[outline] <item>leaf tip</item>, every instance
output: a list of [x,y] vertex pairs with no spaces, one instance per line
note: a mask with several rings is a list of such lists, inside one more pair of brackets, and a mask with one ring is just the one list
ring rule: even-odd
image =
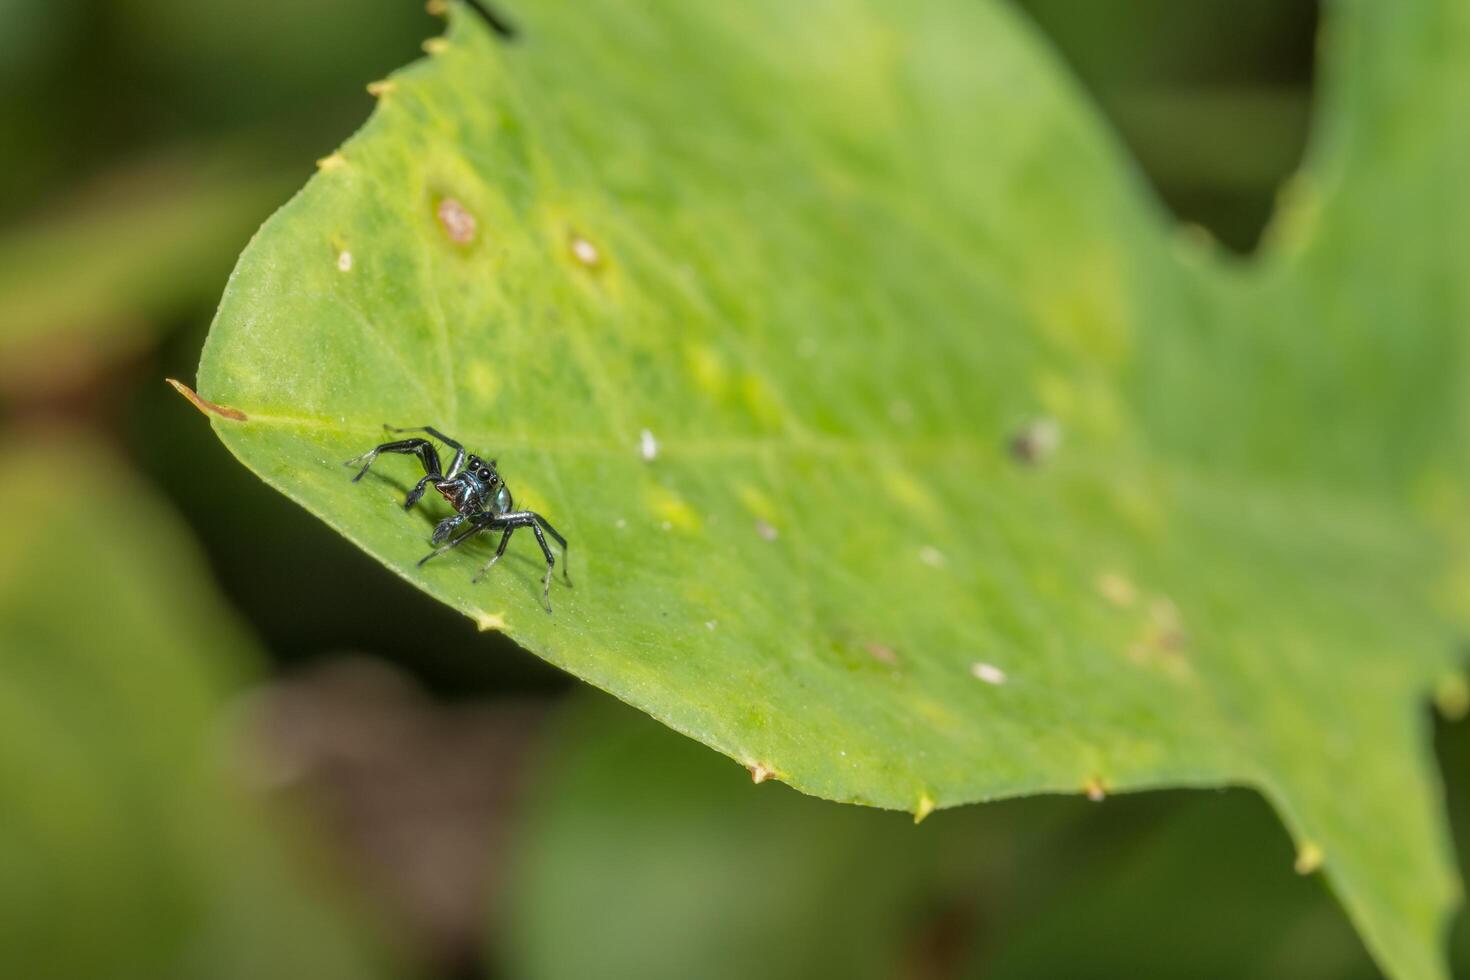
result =
[[217,404],[204,398],[187,385],[173,378],[164,379],[203,414],[241,422],[248,421],[248,416],[243,412],[232,407]]
[[936,805],[935,801],[927,792],[920,795],[913,812],[913,820],[915,825],[922,823],[934,810]]
[[1296,858],[1293,866],[1296,873],[1300,875],[1308,875],[1314,873],[1322,866],[1325,856],[1319,845],[1309,840],[1303,840],[1299,846]]
[[1087,799],[1092,802],[1101,802],[1106,799],[1107,793],[1104,785],[1100,778],[1096,777],[1092,777],[1085,782],[1083,786],[1083,792]]

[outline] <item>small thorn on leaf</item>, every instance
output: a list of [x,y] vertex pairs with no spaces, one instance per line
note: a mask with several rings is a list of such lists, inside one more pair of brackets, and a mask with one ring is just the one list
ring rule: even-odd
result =
[[1325,856],[1319,845],[1309,840],[1301,842],[1294,864],[1294,871],[1300,875],[1308,875],[1314,873],[1322,866]]
[[187,385],[175,379],[169,378],[164,379],[203,413],[234,421],[248,421],[247,414],[235,408],[220,405],[203,398]]
[[914,812],[914,824],[918,825],[934,811],[936,805],[934,800],[927,794],[922,794],[916,804]]
[[746,766],[751,776],[753,783],[758,785],[774,777],[776,772],[758,763],[753,763]]
[[502,614],[496,613],[480,613],[475,618],[476,627],[480,632],[493,631],[502,631],[506,629],[507,624]]
[[371,81],[366,87],[367,92],[376,98],[380,98],[392,92],[396,87],[396,83],[390,79]]
[[426,12],[433,16],[445,16],[448,12],[448,4],[447,0],[427,0],[425,7]]
[[339,152],[335,152],[325,157],[321,158],[316,161],[316,165],[317,169],[324,172],[337,170],[345,167],[347,162],[345,157]]
[[1470,712],[1470,682],[1463,673],[1450,673],[1440,678],[1435,687],[1434,694],[1434,703],[1441,715],[1448,721],[1462,721]]
[[1083,787],[1083,791],[1087,799],[1092,802],[1102,802],[1106,797],[1106,791],[1104,786],[1100,779],[1093,777],[1086,782]]
[[441,54],[449,50],[450,44],[446,38],[442,37],[433,37],[424,41],[422,45],[422,50],[432,56]]

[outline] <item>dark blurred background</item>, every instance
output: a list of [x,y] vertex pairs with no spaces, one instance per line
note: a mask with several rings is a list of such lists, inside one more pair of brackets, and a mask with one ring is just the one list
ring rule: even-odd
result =
[[[85,430],[136,469],[199,543],[220,592],[268,658],[252,683],[250,735],[274,762],[262,790],[306,814],[344,887],[363,896],[372,928],[392,935],[408,971],[429,976],[749,975],[996,976],[1374,976],[1375,972],[1320,880],[1293,875],[1289,842],[1263,803],[1250,793],[1159,793],[1111,801],[1029,800],[937,816],[917,832],[900,817],[820,804],[773,785],[750,790],[740,769],[580,690],[553,669],[413,590],[240,467],[162,378],[191,380],[210,317],[234,259],[254,230],[373,109],[364,85],[412,59],[441,23],[413,0],[0,0],[0,153],[0,424],[7,433]],[[1106,116],[1167,209],[1244,259],[1255,247],[1281,182],[1299,162],[1310,124],[1317,4],[1299,0],[1017,0]],[[1462,724],[1437,730],[1463,853],[1470,817],[1470,740]],[[1470,974],[1470,939],[1462,916],[1457,934],[1459,967]]]

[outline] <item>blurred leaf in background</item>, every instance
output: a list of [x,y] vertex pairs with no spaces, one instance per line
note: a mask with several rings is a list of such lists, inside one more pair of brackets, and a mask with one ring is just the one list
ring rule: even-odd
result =
[[295,816],[263,807],[245,791],[242,778],[250,760],[229,723],[226,700],[261,669],[261,655],[209,586],[198,555],[177,522],[143,485],[95,441],[52,433],[47,439],[5,440],[0,450],[0,755],[0,974],[8,977],[147,978],[372,977],[394,973],[394,954],[332,874],[327,857]]

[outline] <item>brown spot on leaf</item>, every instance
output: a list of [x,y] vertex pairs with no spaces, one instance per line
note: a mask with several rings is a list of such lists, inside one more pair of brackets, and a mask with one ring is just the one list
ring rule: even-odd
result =
[[439,203],[436,213],[441,226],[449,240],[453,243],[462,246],[471,244],[475,239],[477,231],[477,221],[456,198],[445,197]]
[[1010,439],[1009,446],[1012,457],[1018,461],[1028,465],[1038,465],[1047,461],[1056,451],[1060,445],[1061,431],[1057,421],[1049,418],[1040,418],[1027,423],[1014,433]]
[[203,398],[187,385],[175,379],[168,378],[164,379],[194,405],[198,410],[207,415],[211,415],[235,421],[248,421],[247,414],[235,408],[220,405]]
[[874,642],[865,643],[865,649],[875,659],[883,663],[891,665],[896,664],[898,659],[896,652],[890,647],[885,644]]
[[762,783],[775,776],[774,771],[759,763],[753,763],[746,766],[751,776],[753,783],[758,784]]

